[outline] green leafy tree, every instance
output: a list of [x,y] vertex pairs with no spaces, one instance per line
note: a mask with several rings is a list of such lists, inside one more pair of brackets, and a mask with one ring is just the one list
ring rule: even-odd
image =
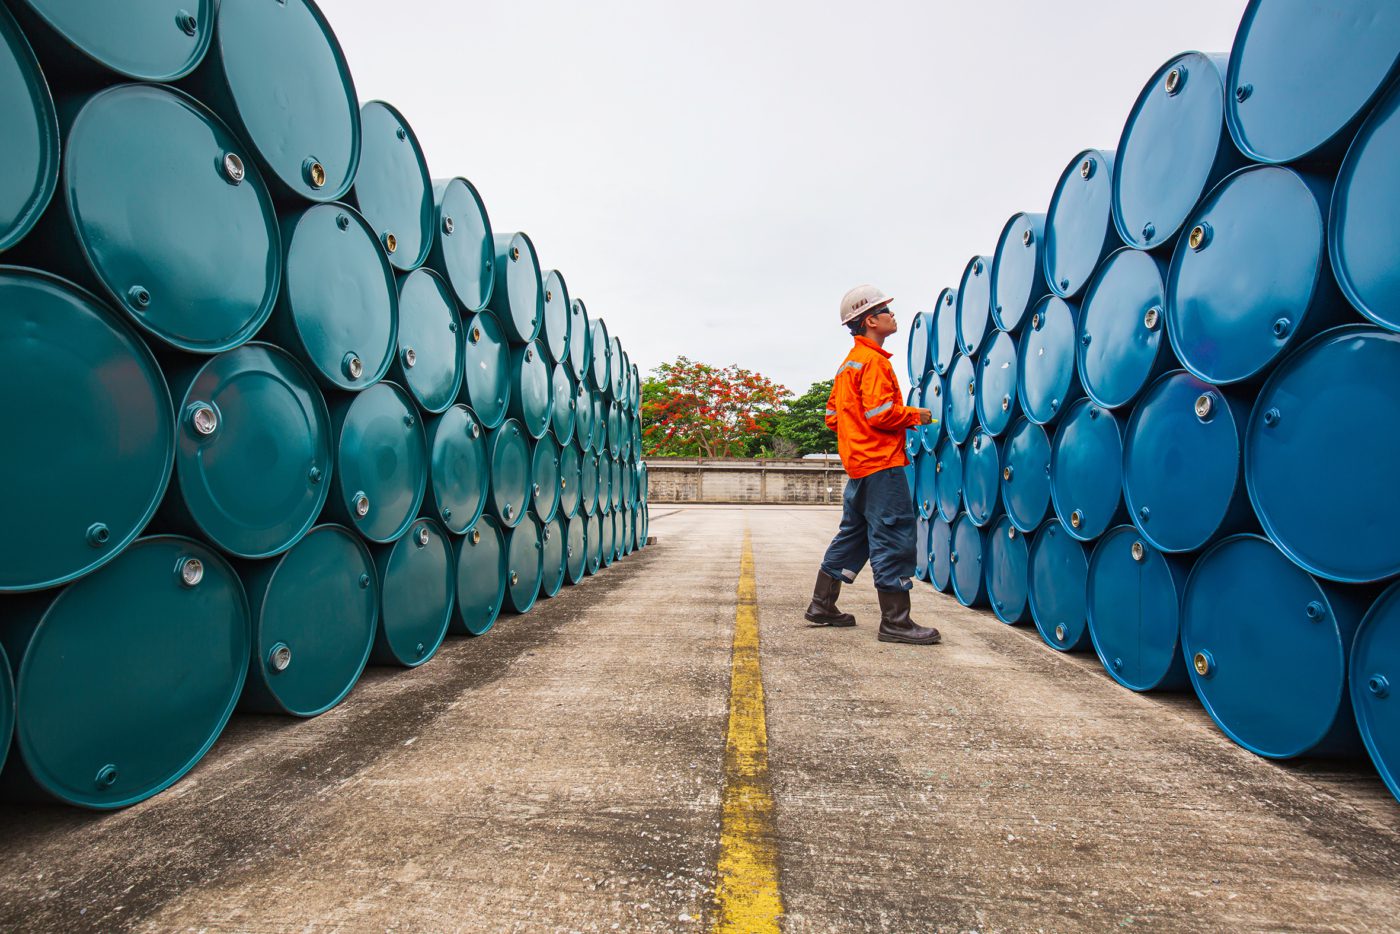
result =
[[779,417],[791,392],[761,375],[734,365],[720,368],[679,356],[674,362],[659,365],[642,386],[643,443],[645,455],[659,456],[745,457],[754,455],[770,440],[775,420]]
[[787,446],[799,456],[815,453],[834,452],[837,448],[836,436],[825,424],[825,414],[832,387],[832,380],[815,382],[804,394],[789,403],[775,421],[773,431],[776,451]]

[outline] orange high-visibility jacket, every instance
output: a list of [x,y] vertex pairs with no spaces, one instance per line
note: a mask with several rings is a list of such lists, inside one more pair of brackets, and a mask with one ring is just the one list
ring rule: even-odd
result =
[[901,467],[908,464],[905,448],[905,429],[919,425],[920,414],[916,408],[903,405],[896,374],[889,360],[892,355],[875,342],[862,335],[857,335],[853,347],[835,377],[826,412],[826,424],[838,436],[838,449],[844,468],[851,478],[858,479],[890,467]]

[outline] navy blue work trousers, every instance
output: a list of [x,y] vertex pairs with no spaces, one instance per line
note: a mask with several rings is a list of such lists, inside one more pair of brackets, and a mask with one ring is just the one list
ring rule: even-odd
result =
[[916,521],[905,467],[891,467],[861,478],[849,480],[845,489],[840,529],[827,550],[821,565],[822,571],[832,578],[848,583],[853,581],[868,561],[873,569],[875,589],[883,591],[910,591],[915,570],[916,538]]

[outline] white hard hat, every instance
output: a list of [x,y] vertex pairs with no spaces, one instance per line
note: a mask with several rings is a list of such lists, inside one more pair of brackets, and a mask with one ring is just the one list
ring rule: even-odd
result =
[[894,300],[872,285],[862,285],[849,290],[844,296],[841,302],[840,313],[841,325],[846,325],[860,316],[877,310]]

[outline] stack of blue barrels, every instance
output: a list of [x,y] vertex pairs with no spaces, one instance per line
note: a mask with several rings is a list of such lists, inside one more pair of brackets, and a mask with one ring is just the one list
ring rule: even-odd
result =
[[0,484],[10,496],[0,530],[0,789],[105,810],[138,802],[178,781],[216,741],[235,708],[310,718],[341,703],[371,663],[412,668],[431,660],[449,633],[484,635],[502,612],[520,613],[647,543],[647,474],[641,455],[639,374],[619,340],[570,293],[561,273],[543,268],[528,235],[494,230],[479,193],[465,177],[433,178],[412,127],[386,102],[360,103],[338,41],[313,0],[145,0],[113,6],[57,0],[13,0],[0,8],[0,420]]
[[1392,793],[1400,797],[1400,372],[1400,259],[1387,234],[1400,203],[1400,5],[1384,0],[1323,4],[1302,0],[1250,1],[1229,54],[1184,53],[1163,64],[1142,88],[1114,150],[1086,149],[1070,159],[1043,213],[1017,213],[1006,224],[992,253],[972,256],[957,288],[944,289],[913,325],[909,348],[910,402],[943,411],[942,425],[908,432],[914,498],[926,537],[919,563],[921,575],[968,606],[986,605],[1004,623],[1032,622],[1055,651],[1094,650],[1110,677],[1134,692],[1191,688],[1229,738],[1260,756],[1358,755],[1366,748]]

